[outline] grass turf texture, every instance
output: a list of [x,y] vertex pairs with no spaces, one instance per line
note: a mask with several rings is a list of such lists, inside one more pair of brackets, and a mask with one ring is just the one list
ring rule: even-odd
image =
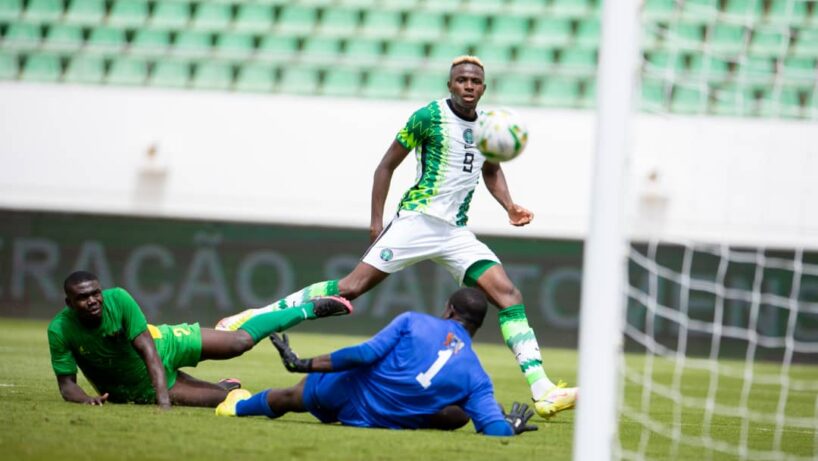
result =
[[[548,423],[535,418],[540,430],[510,439],[489,438],[475,434],[471,425],[453,433],[433,431],[400,431],[352,428],[320,424],[308,414],[290,414],[273,422],[265,418],[215,418],[212,409],[176,407],[167,413],[150,406],[124,405],[87,406],[62,402],[50,365],[46,336],[46,322],[0,319],[0,428],[0,458],[6,460],[29,459],[89,459],[100,460],[143,459],[333,459],[531,459],[570,460],[574,412],[564,412]],[[267,388],[293,385],[299,378],[284,371],[271,345],[262,342],[258,347],[236,360],[204,362],[188,372],[199,378],[213,381],[226,377],[240,377],[245,388],[253,392]],[[494,382],[498,400],[508,407],[513,400],[528,400],[529,392],[509,351],[500,344],[477,344],[477,352]],[[362,341],[362,337],[293,333],[291,343],[302,356],[316,355]],[[543,350],[548,375],[574,383],[577,366],[575,350]],[[803,429],[784,432],[785,451],[800,457],[814,455],[814,433]],[[742,427],[739,419],[715,417],[710,431],[714,438],[737,441]],[[669,459],[670,439],[654,433],[647,442],[647,454],[653,459]],[[638,446],[642,433],[641,426],[629,420],[621,421],[622,446],[632,449]],[[771,443],[773,425],[750,425],[751,446],[763,450]],[[813,415],[814,395],[795,394],[787,414]],[[655,398],[651,403],[651,416],[669,425],[674,411],[669,401]],[[685,411],[683,429],[686,434],[699,434],[702,411]],[[682,387],[704,397],[707,389],[705,375],[691,380],[686,373]],[[774,409],[779,394],[763,389],[751,396],[767,409]],[[673,367],[656,361],[654,379],[669,383]],[[706,451],[681,445],[676,459],[699,459]],[[725,380],[719,394],[738,399],[741,383]],[[800,378],[813,377],[818,381],[818,368],[811,366],[794,367]],[[640,404],[640,389],[629,385],[626,400],[634,407]],[[639,368],[642,358],[631,357],[628,363]],[[711,459],[735,459],[716,451]],[[93,390],[80,373],[79,382],[88,391]]]

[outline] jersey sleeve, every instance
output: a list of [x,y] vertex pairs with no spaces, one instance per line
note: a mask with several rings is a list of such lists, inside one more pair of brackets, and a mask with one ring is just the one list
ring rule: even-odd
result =
[[399,132],[396,138],[398,142],[410,151],[422,143],[426,138],[432,125],[432,112],[427,106],[416,111],[409,119],[406,124]]
[[59,376],[66,375],[73,375],[77,373],[77,365],[74,356],[66,344],[60,332],[49,326],[48,333],[48,339],[51,358],[51,362],[55,375]]
[[488,425],[498,421],[506,422],[501,410],[494,396],[493,387],[488,379],[485,380],[472,392],[463,406],[464,409],[471,418],[474,424],[476,431],[482,433]]
[[368,346],[374,353],[377,358],[382,358],[397,345],[402,336],[408,332],[411,319],[411,313],[406,312],[397,317],[368,341],[361,345]]
[[124,289],[119,288],[111,291],[110,295],[113,295],[114,299],[122,313],[122,320],[128,340],[131,341],[140,334],[147,330],[147,322],[145,317],[139,306],[132,296]]

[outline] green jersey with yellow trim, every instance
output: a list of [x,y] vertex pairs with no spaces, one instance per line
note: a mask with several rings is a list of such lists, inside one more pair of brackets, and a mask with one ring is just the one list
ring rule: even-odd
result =
[[467,214],[474,191],[479,181],[485,158],[476,147],[474,135],[477,122],[462,119],[453,112],[445,98],[432,102],[414,113],[397,136],[397,141],[409,150],[414,149],[417,161],[416,183],[405,193],[399,204],[399,209],[415,211],[439,218],[457,226],[465,226],[468,219]]

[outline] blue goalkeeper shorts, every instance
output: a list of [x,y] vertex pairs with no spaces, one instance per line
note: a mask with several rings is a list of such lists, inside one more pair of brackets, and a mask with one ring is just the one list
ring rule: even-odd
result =
[[340,421],[344,425],[363,427],[370,426],[360,412],[365,410],[356,405],[350,372],[338,372],[334,373],[310,373],[307,377],[303,392],[303,404],[309,412],[323,423],[331,423]]

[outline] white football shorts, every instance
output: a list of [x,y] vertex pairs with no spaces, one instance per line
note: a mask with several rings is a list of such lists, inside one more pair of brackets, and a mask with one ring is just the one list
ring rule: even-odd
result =
[[441,219],[413,211],[401,210],[396,216],[384,229],[379,236],[362,257],[361,261],[387,273],[394,273],[423,260],[431,260],[445,267],[461,285],[466,272],[471,265],[481,260],[488,260],[500,263],[498,257],[467,228],[455,226]]

